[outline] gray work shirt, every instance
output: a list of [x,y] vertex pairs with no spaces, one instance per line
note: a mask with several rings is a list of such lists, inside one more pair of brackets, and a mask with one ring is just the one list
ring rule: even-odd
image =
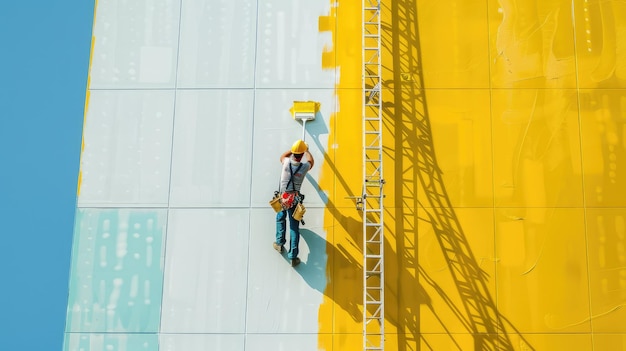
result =
[[[306,174],[311,167],[310,162],[297,162],[291,157],[285,157],[283,161],[282,168],[280,187],[280,192],[291,191],[300,191],[301,186],[304,180]],[[292,182],[288,182],[291,178]],[[293,178],[291,177],[293,172]]]

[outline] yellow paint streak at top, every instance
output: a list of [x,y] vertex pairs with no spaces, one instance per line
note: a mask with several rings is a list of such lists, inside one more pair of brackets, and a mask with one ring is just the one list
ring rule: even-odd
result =
[[[82,158],[84,150],[85,144],[85,140],[84,129],[86,125],[87,113],[88,113],[90,97],[90,90],[89,90],[91,78],[91,73],[93,61],[94,47],[95,47],[96,39],[95,35],[92,35],[88,68],[88,72],[86,90],[85,103],[84,108],[83,129],[81,145],[81,151],[79,165],[79,171],[77,183],[77,197],[81,196],[80,195],[82,182]],[[96,22],[96,16],[98,5],[98,0],[95,0],[94,9],[92,29],[95,28]]]
[[[336,17],[336,12],[333,7],[333,12],[328,16],[320,16],[318,22],[318,28],[320,32],[331,32],[335,35]],[[322,56],[322,68],[327,69],[333,69],[336,67],[335,56],[335,51],[331,48],[325,47]]]
[[[83,130],[81,144],[81,149],[80,160],[82,161],[82,156],[84,151],[85,145],[84,130],[86,123],[86,119],[88,111],[90,98],[90,91],[91,90],[87,89],[86,94],[84,110],[83,126]],[[82,183],[82,162],[80,162],[79,160],[79,166],[80,164],[81,168],[79,168],[79,172],[77,186],[77,197],[79,197]]]

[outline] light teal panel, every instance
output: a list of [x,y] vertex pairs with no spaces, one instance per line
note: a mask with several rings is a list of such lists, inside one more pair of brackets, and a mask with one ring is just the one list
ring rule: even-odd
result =
[[63,351],[159,351],[157,334],[93,334],[71,333],[66,333],[64,347]]
[[140,332],[149,333],[158,332],[162,294],[164,242],[167,213],[165,209],[83,209],[78,210],[76,217],[70,280],[70,290],[66,331],[71,332]]

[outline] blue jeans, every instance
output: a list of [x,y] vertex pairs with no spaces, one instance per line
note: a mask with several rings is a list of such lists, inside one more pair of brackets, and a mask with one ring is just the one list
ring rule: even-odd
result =
[[296,207],[295,205],[287,210],[281,211],[277,213],[276,218],[276,243],[282,246],[286,241],[286,217],[290,218],[289,219],[290,233],[290,249],[287,257],[290,259],[296,258],[298,256],[299,250],[298,248],[300,236],[299,227],[300,222],[294,219],[293,216]]

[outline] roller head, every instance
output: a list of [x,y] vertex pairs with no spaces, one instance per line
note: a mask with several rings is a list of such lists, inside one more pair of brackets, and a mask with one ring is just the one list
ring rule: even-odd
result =
[[319,103],[312,101],[295,101],[292,109],[293,115],[293,119],[301,121],[310,121],[315,119],[315,116],[319,108]]

